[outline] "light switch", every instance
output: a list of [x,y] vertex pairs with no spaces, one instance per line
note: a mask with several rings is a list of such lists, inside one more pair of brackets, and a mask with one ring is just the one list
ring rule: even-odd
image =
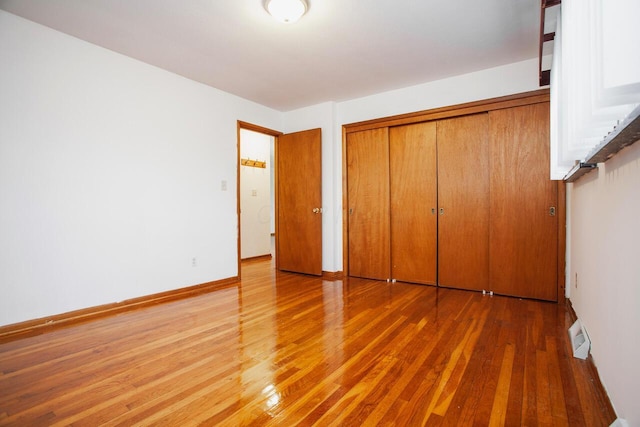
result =
[[222,180],[221,183],[221,191],[227,191],[227,182],[226,180]]

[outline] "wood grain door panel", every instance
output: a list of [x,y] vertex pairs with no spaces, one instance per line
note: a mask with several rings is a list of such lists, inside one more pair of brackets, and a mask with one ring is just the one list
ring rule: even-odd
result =
[[389,135],[390,154],[389,161],[390,165],[391,247],[391,278],[401,281],[428,284],[437,284],[437,216],[435,212],[437,201],[436,136],[436,122],[421,123],[390,128]]
[[480,114],[437,121],[438,161],[438,282],[440,286],[476,290],[489,290],[489,163],[488,114]]
[[549,103],[541,103],[490,112],[490,146],[491,168],[490,180],[491,202],[490,243],[490,287],[495,293],[553,301],[557,301],[557,258],[558,230],[557,217],[550,215],[550,207],[557,207],[557,182],[549,180]]
[[390,227],[389,204],[389,139],[388,128],[380,128],[347,134],[348,235],[348,271],[351,276],[385,280],[390,278]]
[[278,200],[276,241],[277,245],[277,267],[281,270],[317,275],[322,275],[322,214],[313,210],[322,207],[321,144],[321,129],[313,129],[279,136],[276,149],[277,177],[276,185]]

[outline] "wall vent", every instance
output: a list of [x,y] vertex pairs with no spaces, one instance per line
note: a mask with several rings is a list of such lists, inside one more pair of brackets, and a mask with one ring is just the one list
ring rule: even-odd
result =
[[586,331],[578,318],[568,331],[573,351],[574,357],[582,359],[586,359],[589,353],[590,347],[590,340]]

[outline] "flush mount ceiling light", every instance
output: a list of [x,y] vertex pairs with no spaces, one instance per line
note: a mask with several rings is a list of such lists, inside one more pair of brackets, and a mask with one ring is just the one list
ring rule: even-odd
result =
[[276,19],[285,23],[292,23],[297,21],[301,17],[302,17],[307,10],[307,5],[306,0],[266,0],[265,7],[270,14]]

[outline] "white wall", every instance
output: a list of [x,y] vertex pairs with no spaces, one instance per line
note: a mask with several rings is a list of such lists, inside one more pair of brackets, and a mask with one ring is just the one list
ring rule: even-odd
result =
[[625,149],[590,173],[569,186],[568,199],[571,209],[569,216],[571,228],[568,238],[570,243],[569,292],[574,309],[587,330],[592,342],[592,355],[603,383],[619,416],[626,419],[630,426],[640,426],[640,406],[638,402],[640,385],[640,302],[640,142]]
[[240,192],[241,214],[241,259],[267,255],[271,253],[271,218],[272,214],[271,197],[271,148],[273,137],[241,128],[241,135],[240,154],[242,158],[262,161],[267,163],[265,168],[245,166],[240,166]]
[[[0,11],[0,208],[0,325],[3,325],[221,279],[237,276],[236,151],[237,147],[237,119],[276,129],[283,127],[281,113],[181,77]],[[227,191],[222,191],[222,181],[227,181]],[[197,267],[192,267],[192,257],[197,259]]]
[[401,89],[343,102],[337,104],[337,120],[340,125],[377,118],[447,106],[526,92],[540,89],[538,82],[538,58],[462,75]]

